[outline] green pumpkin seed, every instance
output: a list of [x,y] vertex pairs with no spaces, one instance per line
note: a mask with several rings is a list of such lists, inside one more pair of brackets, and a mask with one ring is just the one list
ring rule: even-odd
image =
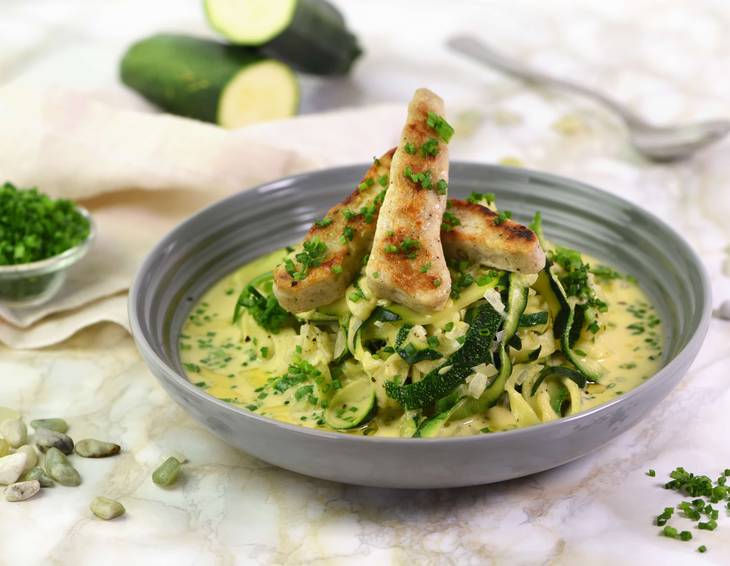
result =
[[10,443],[5,440],[4,438],[0,438],[0,458],[9,454],[11,449]]
[[36,495],[40,490],[40,483],[36,480],[31,480],[29,481],[24,481],[12,484],[6,488],[5,493],[6,500],[9,502],[15,502],[24,501]]
[[4,420],[0,425],[0,434],[13,448],[17,448],[27,443],[27,427],[21,418]]
[[48,475],[62,485],[75,487],[81,484],[81,478],[78,472],[69,461],[61,450],[55,447],[50,447],[46,453],[45,462],[45,468]]
[[38,455],[34,447],[30,445],[23,445],[16,450],[16,453],[21,452],[25,453],[27,457],[26,462],[24,469],[24,473],[35,467],[38,463]]
[[153,472],[152,477],[154,483],[160,486],[170,486],[175,483],[179,474],[182,464],[177,458],[169,457]]
[[43,468],[36,466],[22,475],[20,479],[22,481],[28,481],[37,480],[42,488],[54,487],[55,483],[54,480],[49,476],[47,474]]
[[75,448],[75,452],[80,456],[86,458],[103,458],[118,454],[121,449],[119,445],[113,443],[101,441],[93,439],[84,439],[76,443]]
[[54,447],[58,449],[62,452],[67,455],[72,453],[74,448],[74,442],[70,437],[63,433],[51,430],[51,429],[40,428],[36,430],[34,439],[35,443],[42,452],[46,452],[49,448]]
[[125,509],[123,505],[117,501],[104,497],[97,497],[90,503],[90,509],[94,515],[101,519],[106,520],[113,519],[122,515],[125,513]]
[[58,418],[48,418],[46,419],[37,419],[30,422],[31,426],[36,430],[42,428],[51,430],[62,433],[66,433],[69,427],[67,423],[64,419]]

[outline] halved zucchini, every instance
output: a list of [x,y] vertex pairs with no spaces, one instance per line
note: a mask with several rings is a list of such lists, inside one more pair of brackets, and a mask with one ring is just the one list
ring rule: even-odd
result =
[[351,429],[363,423],[373,414],[375,406],[375,391],[369,379],[358,379],[337,391],[329,402],[324,415],[326,424],[332,428],[339,430]]
[[235,128],[257,122],[288,117],[296,113],[299,103],[299,86],[295,75],[286,64],[265,57],[248,49],[225,45],[217,42],[179,34],[158,34],[134,43],[125,54],[121,63],[121,80],[149,100],[170,113],[218,124],[227,128]]
[[286,62],[301,71],[323,75],[344,74],[348,72],[353,62],[362,53],[355,36],[348,31],[341,13],[331,4],[325,0],[205,0],[205,12],[211,26],[233,43],[240,45],[260,47],[265,54]]

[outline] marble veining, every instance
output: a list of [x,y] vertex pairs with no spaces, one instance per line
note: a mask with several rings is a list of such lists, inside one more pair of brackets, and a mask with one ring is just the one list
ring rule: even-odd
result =
[[[660,488],[661,481],[677,464],[711,476],[730,466],[730,411],[730,322],[715,319],[696,363],[676,390],[635,428],[584,459],[539,475],[488,486],[452,490],[396,491],[347,486],[306,478],[268,465],[230,448],[197,425],[169,399],[143,365],[126,331],[112,324],[95,325],[58,346],[31,352],[0,349],[0,404],[19,408],[26,418],[61,416],[69,421],[73,438],[98,437],[122,444],[122,455],[102,461],[75,459],[84,480],[80,488],[54,488],[23,504],[0,503],[0,564],[192,564],[513,564],[726,564],[730,559],[730,519],[721,515],[717,532],[694,531],[695,539],[687,544],[659,537],[651,519],[667,505],[678,503],[676,495]],[[397,35],[405,3],[387,3],[395,16],[368,20],[366,12],[386,5],[382,2],[341,2],[349,17],[357,21],[369,53],[351,81],[326,88],[312,79],[305,84],[305,108],[405,99],[414,86],[429,84],[454,101],[463,126],[453,145],[453,157],[522,165],[579,178],[647,207],[683,232],[703,259],[711,275],[716,306],[730,295],[730,181],[727,172],[728,140],[686,163],[661,165],[644,162],[625,144],[625,131],[612,116],[588,102],[548,91],[536,91],[448,55],[437,43],[415,46]],[[593,85],[608,89],[657,121],[677,121],[726,115],[730,89],[728,73],[730,9],[720,2],[572,3],[460,3],[460,9],[448,10],[429,0],[422,5],[440,12],[444,28],[484,32],[487,21],[492,40],[548,70],[577,75]],[[135,25],[141,12],[149,14],[150,25],[200,31],[199,3],[107,2],[93,20],[81,2],[4,5],[0,32],[19,43],[0,54],[2,80],[46,81],[79,79],[77,85],[111,102],[130,105],[132,98],[117,85],[111,69],[122,45],[143,32]],[[188,457],[183,482],[164,490],[151,483],[150,473],[163,458],[176,451]],[[97,494],[120,499],[128,510],[123,518],[107,523],[94,519],[87,506]],[[89,54],[81,38],[100,47]],[[657,469],[657,479],[645,476],[647,468]],[[697,554],[698,544],[707,544],[708,554]],[[416,24],[426,25],[425,15],[416,15]],[[75,63],[83,51],[87,67]]]

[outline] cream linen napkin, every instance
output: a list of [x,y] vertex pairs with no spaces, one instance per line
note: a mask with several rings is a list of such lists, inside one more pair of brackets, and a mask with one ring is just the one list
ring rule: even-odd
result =
[[84,327],[110,320],[127,328],[126,292],[144,255],[172,227],[202,207],[222,197],[283,176],[327,166],[367,161],[378,151],[394,145],[404,108],[394,104],[297,118],[249,127],[233,132],[191,120],[114,108],[72,91],[33,91],[12,85],[0,90],[0,170],[2,177],[20,186],[36,185],[49,194],[79,200],[92,211],[99,237],[90,254],[71,270],[68,281],[58,296],[48,305],[22,311],[0,308],[0,341],[13,348],[39,348],[62,341]]

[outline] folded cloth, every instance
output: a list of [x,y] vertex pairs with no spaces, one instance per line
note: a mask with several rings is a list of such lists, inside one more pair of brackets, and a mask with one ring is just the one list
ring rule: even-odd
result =
[[[299,117],[230,131],[191,120],[113,107],[70,90],[29,90],[15,85],[0,89],[0,170],[5,178],[21,186],[37,185],[51,195],[78,199],[91,210],[98,227],[98,244],[72,272],[61,294],[49,304],[24,312],[0,310],[0,342],[19,348],[35,348],[57,343],[86,326],[109,320],[124,326],[127,322],[124,296],[144,255],[168,230],[195,211],[227,195],[287,175],[329,166],[366,161],[396,144],[406,105],[383,105]],[[670,167],[643,161],[627,151],[625,132],[615,127],[602,110],[571,100],[546,99],[539,91],[524,91],[514,98],[497,101],[488,93],[476,92],[471,100],[449,104],[449,116],[458,131],[451,144],[454,158],[504,163],[545,170],[586,181],[647,208],[673,225],[700,252],[710,273],[717,303],[730,295],[730,223],[730,193],[724,158],[730,148],[730,139],[692,159]]]
[[187,119],[115,108],[72,91],[38,90],[10,86],[0,90],[0,170],[5,178],[20,186],[36,186],[52,196],[76,199],[90,209],[97,225],[98,239],[88,256],[71,269],[66,284],[57,297],[45,305],[29,309],[17,310],[0,307],[0,341],[15,348],[37,348],[60,342],[82,328],[105,320],[127,326],[124,296],[144,255],[168,230],[199,209],[227,195],[287,175],[332,165],[368,161],[373,155],[367,148],[385,148],[394,145],[403,108],[389,105],[317,115],[309,115],[232,131]]

